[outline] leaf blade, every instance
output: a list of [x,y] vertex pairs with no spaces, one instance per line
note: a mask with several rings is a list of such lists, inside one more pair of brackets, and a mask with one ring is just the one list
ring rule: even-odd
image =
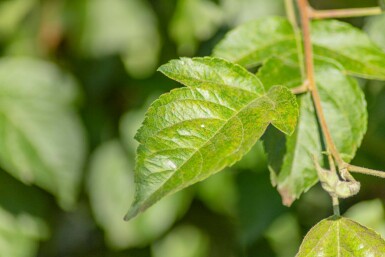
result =
[[[283,87],[276,87],[262,95],[257,91],[253,92],[246,90],[244,85],[250,82],[243,82],[238,86],[236,79],[232,86],[221,85],[204,82],[196,83],[196,77],[192,76],[192,86],[177,89],[160,97],[150,108],[142,127],[138,132],[137,139],[141,144],[138,148],[136,171],[137,196],[132,208],[126,217],[127,220],[147,208],[162,197],[202,180],[239,160],[254,144],[263,133],[270,122],[286,133],[293,133],[298,113],[295,99],[289,90]],[[190,61],[198,63],[202,61],[212,60],[212,67],[221,69],[224,67],[217,67],[219,63],[232,66],[234,71],[244,69],[223,60],[214,58],[195,58]],[[185,59],[172,64],[184,70]],[[250,73],[251,82],[256,80]],[[189,70],[192,65],[188,65]]]
[[341,217],[331,217],[320,222],[311,229],[306,236],[296,256],[298,257],[327,256],[354,256],[358,257],[363,256],[381,256],[385,251],[385,241],[375,232],[349,219]]
[[214,49],[213,56],[220,57],[239,64],[246,67],[254,67],[270,57],[280,55],[296,49],[296,37],[293,28],[287,20],[281,17],[270,17],[268,18],[258,19],[258,20],[244,24],[229,32],[225,37]]
[[32,59],[16,58],[5,58],[0,63],[0,88],[1,94],[0,117],[0,136],[3,144],[0,150],[0,164],[6,171],[21,181],[28,184],[35,184],[55,195],[60,205],[64,208],[69,208],[74,204],[80,180],[81,170],[85,156],[86,148],[84,130],[79,118],[71,106],[76,96],[76,85],[72,79],[50,64]]
[[334,20],[325,20],[323,21],[314,21],[312,24],[312,41],[314,45],[314,51],[316,54],[331,58],[341,63],[348,73],[358,76],[370,79],[376,79],[385,80],[385,69],[383,68],[385,65],[385,52],[372,42],[367,35],[360,30],[346,23]]

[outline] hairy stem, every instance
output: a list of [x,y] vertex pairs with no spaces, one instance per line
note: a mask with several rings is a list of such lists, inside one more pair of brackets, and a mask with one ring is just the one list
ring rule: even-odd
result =
[[331,136],[330,131],[327,125],[323,110],[321,105],[321,101],[318,90],[316,85],[315,78],[313,58],[313,53],[311,41],[310,26],[310,8],[308,0],[298,0],[298,6],[300,11],[301,19],[303,34],[305,58],[305,66],[306,76],[309,88],[311,92],[312,97],[317,115],[322,131],[325,141],[327,147],[333,157],[337,163],[339,169],[347,165],[342,159],[337,149]]
[[385,172],[383,171],[371,169],[366,168],[353,165],[348,164],[347,168],[349,171],[363,174],[375,176],[383,178],[385,178]]
[[342,9],[320,10],[316,10],[312,8],[309,8],[309,18],[314,19],[340,18],[352,17],[365,16],[378,15],[382,13],[382,9],[379,7],[371,7],[367,8],[362,8]]

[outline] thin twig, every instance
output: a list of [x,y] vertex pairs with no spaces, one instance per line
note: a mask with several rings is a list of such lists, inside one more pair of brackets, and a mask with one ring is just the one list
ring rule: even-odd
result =
[[385,172],[383,171],[371,169],[366,168],[353,165],[348,164],[347,168],[349,171],[363,174],[375,176],[382,178],[385,178]]
[[298,6],[300,11],[303,34],[305,57],[306,76],[309,84],[309,88],[311,92],[315,108],[320,125],[326,142],[327,147],[335,160],[339,168],[346,166],[345,162],[342,159],[336,147],[329,131],[321,104],[321,100],[318,91],[315,80],[313,58],[313,53],[311,41],[310,28],[309,5],[307,0],[298,0]]
[[339,200],[338,197],[333,196],[332,198],[333,208],[333,214],[336,216],[340,216]]
[[356,17],[363,16],[367,16],[378,15],[382,13],[382,9],[379,7],[371,7],[367,8],[362,8],[340,9],[320,10],[312,9],[314,8],[309,8],[309,18],[312,19],[318,19],[337,18]]

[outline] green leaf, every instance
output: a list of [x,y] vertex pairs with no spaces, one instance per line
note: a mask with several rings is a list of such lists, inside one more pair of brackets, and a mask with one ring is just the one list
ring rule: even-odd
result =
[[16,31],[22,26],[20,24],[25,17],[28,13],[36,4],[35,0],[15,0],[11,1],[2,1],[0,4],[0,32],[1,38],[7,37],[11,35]]
[[285,54],[290,51],[295,51],[296,47],[296,38],[292,27],[288,21],[281,17],[268,17],[244,24],[229,32],[226,36],[215,48],[213,52],[213,56],[221,57],[230,61],[235,62],[246,67],[254,67],[270,57]]
[[293,214],[289,212],[282,215],[273,221],[270,226],[265,232],[265,236],[268,240],[269,244],[271,245],[275,252],[277,257],[292,257],[296,254],[301,243],[302,237],[301,232],[301,227],[298,220],[298,217]]
[[178,53],[186,55],[192,55],[196,51],[199,41],[209,39],[216,31],[221,24],[223,19],[222,11],[217,5],[210,1],[206,0],[178,0],[175,11],[170,23],[169,29],[171,38],[178,44]]
[[96,149],[91,158],[90,167],[90,171],[87,178],[87,188],[93,213],[97,223],[105,232],[106,243],[113,249],[124,249],[130,247],[136,247],[148,244],[154,241],[171,228],[172,224],[189,208],[190,198],[186,192],[179,192],[185,194],[176,194],[158,203],[151,209],[136,219],[128,223],[123,223],[122,218],[123,214],[126,210],[125,204],[133,199],[135,188],[133,173],[134,161],[128,157],[118,140],[113,140],[105,143]]
[[[383,27],[385,23],[385,14],[382,14],[382,15],[371,17],[365,25],[365,29],[370,37],[377,45],[381,47],[384,52],[385,50],[385,33],[383,33]],[[384,0],[384,4],[385,6],[385,2]]]
[[367,227],[376,231],[383,237],[385,236],[385,213],[383,204],[381,199],[372,199],[374,200],[362,201],[357,203],[351,207],[342,215],[353,220]]
[[[321,159],[322,145],[317,120],[312,101],[309,94],[305,94],[298,97],[300,112],[297,128],[294,134],[286,137],[270,129],[264,137],[264,143],[268,156],[270,169],[273,173],[273,182],[282,196],[284,205],[289,205],[304,192],[313,186],[318,180],[312,157],[313,155]],[[328,125],[334,141],[344,160],[348,162],[352,160],[367,128],[367,121],[366,102],[363,93],[354,79],[346,76],[341,67],[327,59],[317,57],[315,63],[316,82],[321,98],[321,102]],[[285,58],[272,58],[258,71],[258,76],[267,88],[278,82],[283,82],[287,79],[285,86],[296,87],[301,80],[299,67],[295,70],[295,57]]]
[[265,94],[258,79],[240,66],[232,64],[224,60],[215,58],[200,58],[188,59],[184,58],[178,61],[173,61],[161,67],[160,71],[172,78],[185,84],[187,87],[176,89],[162,96],[151,105],[144,122],[136,137],[140,144],[137,151],[136,178],[137,189],[135,201],[126,217],[128,219],[143,211],[164,196],[179,190],[204,179],[228,166],[233,164],[245,155],[264,132],[267,126],[271,123],[285,133],[291,134],[295,128],[298,112],[295,98],[289,90],[283,87],[273,87]]
[[47,231],[47,225],[40,220],[28,214],[22,214],[15,216],[10,213],[4,209],[0,205],[0,246],[1,244],[0,253],[1,256],[24,257],[31,257],[36,256],[38,249],[38,240],[46,237]]
[[314,21],[311,28],[312,34],[312,41],[314,45],[314,50],[316,54],[335,59],[337,61],[345,68],[347,72],[364,78],[385,80],[385,52],[372,42],[366,34],[360,30],[346,23],[334,20],[325,20],[321,21]]
[[63,208],[69,208],[74,204],[78,190],[85,153],[85,139],[84,130],[78,117],[71,106],[76,96],[75,84],[71,77],[61,72],[55,67],[48,63],[31,59],[9,59],[0,60],[0,139],[1,143],[0,152],[0,163],[1,167],[18,179],[27,184],[33,183],[54,194]]
[[176,227],[172,230],[163,238],[155,243],[152,247],[152,257],[163,257],[165,256],[170,257],[202,257],[209,256],[209,245],[210,239],[206,233],[200,229],[196,227],[189,225],[184,225]]
[[42,191],[37,188],[24,185],[10,176],[2,170],[0,170],[0,256],[25,257],[33,257],[37,255],[40,240],[47,239],[50,233],[48,225],[44,218],[48,218],[48,213],[50,201]]
[[[385,52],[372,42],[366,34],[346,23],[334,20],[325,20],[312,22],[312,39],[314,52],[318,55],[333,59],[341,64],[347,72],[360,77],[385,80]],[[269,17],[244,24],[229,32],[225,37],[214,49],[213,55],[238,63],[248,68],[254,67],[271,57],[279,57],[289,54],[298,53],[299,49],[297,42],[300,42],[289,22],[286,19],[278,17]]]
[[70,7],[68,16],[72,18],[72,26],[70,32],[74,41],[75,45],[81,54],[93,57],[103,57],[109,55],[120,54],[128,72],[133,76],[138,77],[144,77],[154,72],[156,67],[160,48],[160,38],[157,29],[157,22],[156,17],[149,5],[148,1],[142,0],[111,0],[107,1],[101,0],[78,0],[73,3],[69,3]]
[[348,257],[382,256],[385,251],[385,241],[375,232],[349,219],[341,217],[331,217],[320,222],[312,228],[306,236],[298,252],[297,257],[335,256]]
[[385,0],[379,0],[379,4],[383,11],[384,9],[385,11]]

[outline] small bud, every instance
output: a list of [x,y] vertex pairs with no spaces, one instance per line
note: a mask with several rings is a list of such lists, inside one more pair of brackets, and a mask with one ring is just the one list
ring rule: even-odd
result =
[[339,181],[336,186],[334,191],[337,197],[340,198],[348,198],[352,196],[357,194],[360,190],[360,183],[357,181]]

